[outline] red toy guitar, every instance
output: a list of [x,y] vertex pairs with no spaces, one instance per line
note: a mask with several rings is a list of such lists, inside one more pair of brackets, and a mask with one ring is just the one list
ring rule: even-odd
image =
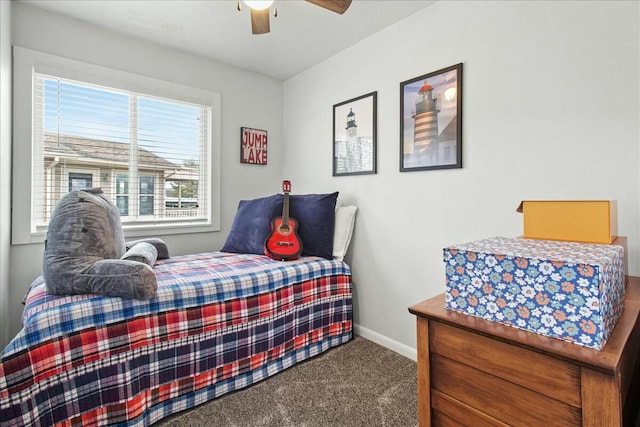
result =
[[302,251],[302,242],[297,233],[297,229],[298,225],[295,219],[289,217],[289,193],[291,189],[290,181],[284,179],[282,186],[284,195],[282,216],[274,218],[271,223],[271,232],[265,241],[264,248],[265,255],[276,260],[293,260],[298,258]]

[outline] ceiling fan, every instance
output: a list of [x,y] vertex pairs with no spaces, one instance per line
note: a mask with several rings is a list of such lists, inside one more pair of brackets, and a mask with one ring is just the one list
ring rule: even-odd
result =
[[[252,34],[262,34],[270,32],[269,9],[274,2],[273,0],[259,1],[242,0],[244,1],[238,1],[237,8],[240,12],[241,8],[241,3],[245,3],[250,9],[251,14]],[[342,15],[349,7],[352,1],[353,0],[304,0],[310,3],[314,4],[323,8]],[[277,9],[274,9],[274,17],[277,16]]]

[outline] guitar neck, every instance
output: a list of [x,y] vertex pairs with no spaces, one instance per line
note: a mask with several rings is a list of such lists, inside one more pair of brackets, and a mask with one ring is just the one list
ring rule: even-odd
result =
[[289,229],[289,193],[291,190],[291,183],[287,180],[283,180],[282,184],[282,188],[284,195],[283,202],[282,223],[281,227],[285,229]]
[[289,194],[288,192],[284,192],[283,204],[282,221],[282,227],[287,228],[289,227]]

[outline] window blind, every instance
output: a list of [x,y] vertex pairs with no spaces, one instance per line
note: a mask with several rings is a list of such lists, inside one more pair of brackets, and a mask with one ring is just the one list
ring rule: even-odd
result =
[[191,223],[210,220],[209,157],[210,107],[150,96],[42,74],[34,74],[34,156],[32,204],[32,223],[37,228],[45,227],[58,200],[69,191],[99,186],[118,208],[123,224],[150,224]]

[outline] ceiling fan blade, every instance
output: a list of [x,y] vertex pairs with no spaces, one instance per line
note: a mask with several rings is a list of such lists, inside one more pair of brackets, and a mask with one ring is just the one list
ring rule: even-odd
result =
[[269,9],[258,10],[250,9],[251,14],[252,34],[262,34],[270,32]]
[[339,14],[342,14],[348,9],[352,2],[352,0],[306,0],[306,1]]

